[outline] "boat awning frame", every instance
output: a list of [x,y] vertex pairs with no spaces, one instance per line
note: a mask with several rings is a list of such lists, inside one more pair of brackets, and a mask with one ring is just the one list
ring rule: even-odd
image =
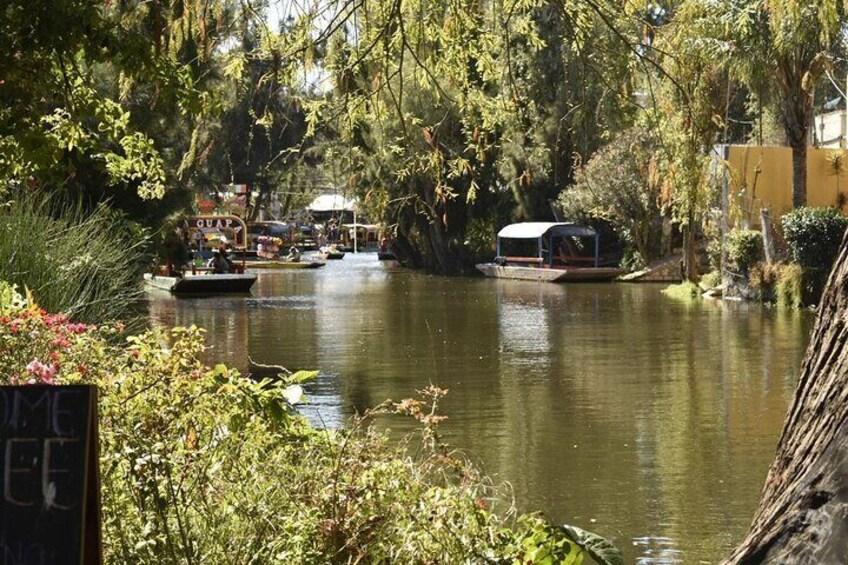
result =
[[577,237],[591,237],[594,241],[594,268],[599,267],[600,248],[599,235],[595,229],[591,227],[572,223],[560,222],[527,222],[508,225],[499,231],[497,238],[497,256],[502,257],[502,239],[520,239],[537,240],[537,257],[532,260],[541,263],[544,259],[544,240],[548,241],[551,248],[548,253],[548,266],[553,267],[554,257],[552,250],[554,238]]

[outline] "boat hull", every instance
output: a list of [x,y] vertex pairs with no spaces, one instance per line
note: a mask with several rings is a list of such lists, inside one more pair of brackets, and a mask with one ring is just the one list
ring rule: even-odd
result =
[[325,253],[321,253],[317,254],[325,260],[339,260],[344,258],[345,253],[341,252],[327,252]]
[[494,263],[476,264],[477,269],[487,277],[508,279],[550,282],[589,282],[610,281],[622,274],[624,270],[618,268],[600,267],[581,267],[547,268],[501,265]]
[[266,260],[262,261],[245,261],[245,267],[249,269],[313,269],[325,266],[325,263],[321,261],[302,261],[298,262],[275,260]]
[[396,260],[396,258],[393,253],[389,252],[377,252],[378,260],[383,261],[389,261]]
[[222,274],[218,275],[208,274],[193,275],[189,274],[181,278],[161,276],[156,276],[149,274],[144,275],[145,282],[148,286],[156,289],[168,291],[176,295],[244,294],[249,293],[258,276],[251,274]]

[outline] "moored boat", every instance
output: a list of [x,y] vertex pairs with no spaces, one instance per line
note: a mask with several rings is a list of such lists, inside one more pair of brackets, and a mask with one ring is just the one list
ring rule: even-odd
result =
[[146,285],[152,288],[168,291],[176,295],[242,294],[249,293],[251,288],[257,279],[256,274],[234,274],[188,273],[181,277],[157,275],[146,273],[144,279]]
[[326,246],[320,248],[317,255],[325,260],[339,260],[344,258],[345,253],[339,249],[336,245],[332,245]]
[[497,238],[497,256],[494,262],[475,265],[477,269],[487,277],[550,282],[587,281],[610,281],[625,272],[601,257],[599,235],[592,227],[570,223],[526,222],[508,225],[499,232]]
[[192,253],[198,261],[202,261],[203,245],[210,230],[226,231],[231,234],[233,245],[232,250],[241,253],[241,264],[234,262],[228,255],[226,243],[222,243],[207,266],[198,265],[193,257],[189,262],[181,260],[179,266],[169,261],[144,276],[145,285],[150,288],[167,291],[176,295],[247,294],[257,279],[257,275],[244,273],[244,255],[247,229],[242,219],[236,216],[210,215],[187,217],[179,236],[180,241],[195,240],[199,248]]
[[324,261],[308,260],[295,261],[277,260],[258,260],[254,261],[246,261],[244,266],[248,269],[266,269],[270,270],[283,269],[314,269],[322,267],[326,265]]

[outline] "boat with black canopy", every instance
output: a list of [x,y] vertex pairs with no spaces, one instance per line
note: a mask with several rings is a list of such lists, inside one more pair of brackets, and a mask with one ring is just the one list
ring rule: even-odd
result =
[[552,282],[585,281],[610,281],[625,272],[616,263],[600,256],[600,236],[593,227],[567,222],[524,222],[509,225],[501,229],[497,236],[497,255],[493,263],[476,264],[476,268],[488,277]]

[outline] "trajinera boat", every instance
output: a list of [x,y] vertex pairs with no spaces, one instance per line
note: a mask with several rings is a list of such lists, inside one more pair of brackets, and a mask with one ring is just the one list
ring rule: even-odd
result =
[[581,281],[609,281],[622,274],[624,270],[600,256],[600,240],[595,228],[572,223],[526,222],[507,225],[497,234],[497,256],[492,263],[477,264],[476,268],[485,275],[489,277],[554,282]]
[[249,269],[314,269],[322,267],[327,264],[322,261],[303,259],[296,261],[270,259],[270,260],[245,261],[245,267]]
[[335,260],[344,259],[345,253],[339,249],[338,245],[333,244],[321,247],[317,255],[325,260]]
[[206,295],[240,293],[248,293],[257,279],[257,275],[245,273],[244,251],[246,246],[247,228],[242,219],[236,216],[216,215],[205,215],[186,218],[181,230],[183,241],[190,242],[195,239],[198,246],[191,254],[203,258],[203,237],[192,238],[193,233],[203,235],[203,230],[213,229],[230,233],[232,237],[234,251],[241,252],[241,262],[232,262],[232,273],[213,273],[211,268],[196,265],[193,259],[190,265],[185,265],[178,268],[171,264],[164,265],[158,272],[144,274],[144,281],[147,286],[156,289],[168,291],[176,295]]

